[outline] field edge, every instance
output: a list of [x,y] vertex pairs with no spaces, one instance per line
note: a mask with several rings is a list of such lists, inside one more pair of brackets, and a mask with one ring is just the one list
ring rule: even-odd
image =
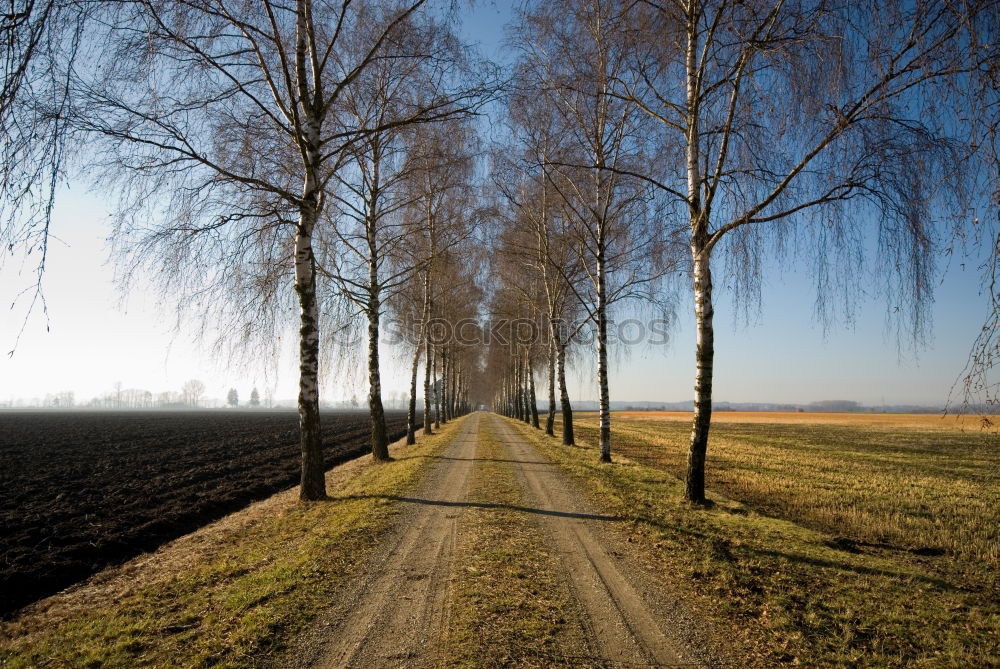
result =
[[0,664],[6,668],[63,666],[260,666],[281,652],[328,602],[338,584],[362,564],[364,554],[384,535],[399,511],[400,502],[390,498],[403,496],[417,485],[437,454],[449,443],[465,416],[442,426],[437,435],[419,436],[417,446],[405,447],[402,439],[391,447],[394,462],[379,464],[364,456],[333,468],[326,474],[331,501],[305,504],[297,501],[297,488],[281,492],[161,546],[157,551],[105,570],[63,592],[29,605],[11,620],[0,623]]

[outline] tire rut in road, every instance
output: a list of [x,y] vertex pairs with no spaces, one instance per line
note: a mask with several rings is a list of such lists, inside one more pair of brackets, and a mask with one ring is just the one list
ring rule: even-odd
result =
[[612,666],[696,667],[702,664],[690,661],[663,633],[654,614],[616,565],[616,560],[598,538],[596,523],[611,521],[588,512],[563,475],[501,418],[490,413],[491,428],[500,438],[517,468],[528,498],[541,511],[540,516],[563,562],[567,577],[580,604],[596,655],[600,663]]
[[403,500],[408,508],[401,520],[402,529],[390,542],[385,552],[374,561],[367,577],[348,599],[343,619],[329,630],[321,659],[313,666],[324,667],[418,667],[434,665],[441,635],[448,622],[449,583],[460,518],[463,513],[476,452],[480,414],[468,418],[414,497]]

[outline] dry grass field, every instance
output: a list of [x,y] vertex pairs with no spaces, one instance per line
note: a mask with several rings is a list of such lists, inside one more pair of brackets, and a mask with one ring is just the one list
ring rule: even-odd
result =
[[[687,574],[721,621],[735,621],[748,639],[769,639],[760,648],[764,664],[800,661],[808,666],[1000,666],[1000,523],[1000,445],[995,437],[952,419],[934,416],[819,414],[716,414],[708,456],[707,487],[716,507],[694,515],[680,503],[689,430],[689,415],[638,412],[613,414],[613,455],[622,467],[600,468],[582,451],[549,445],[549,453],[587,480],[596,481],[601,497],[611,500],[634,519],[637,530],[654,547],[665,572]],[[589,451],[597,441],[597,415],[580,413],[577,423],[579,443]]]
[[[931,415],[913,415],[729,413],[720,412],[713,428],[707,485],[760,511],[838,535],[847,541],[927,554],[943,553],[996,562],[1000,558],[999,529],[993,520],[1000,505],[1000,446],[992,435],[964,427],[954,419]],[[631,458],[667,469],[681,478],[684,473],[690,414],[615,414],[619,451]],[[586,415],[579,423],[586,430],[596,428],[597,416]]]
[[[827,425],[860,426],[953,431],[978,431],[981,421],[979,416],[959,415],[868,413],[754,412],[714,411],[712,424],[735,423],[756,424]],[[677,421],[689,424],[693,416],[690,412],[624,411],[614,412],[614,416],[630,421]],[[596,412],[585,412],[581,416],[596,416]]]

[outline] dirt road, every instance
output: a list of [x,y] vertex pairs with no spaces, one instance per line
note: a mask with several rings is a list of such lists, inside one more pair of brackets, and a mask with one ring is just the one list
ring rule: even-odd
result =
[[594,645],[597,657],[614,665],[637,666],[693,666],[665,636],[650,608],[617,565],[620,557],[614,557],[602,541],[601,517],[591,512],[573,491],[569,483],[554,465],[544,462],[538,453],[505,422],[491,413],[488,419],[507,450],[534,506],[545,512],[540,517],[559,556],[583,613],[582,621]]
[[[493,414],[477,413],[469,417],[415,496],[401,500],[405,507],[396,531],[384,544],[384,551],[372,557],[364,573],[371,575],[355,584],[341,599],[341,603],[321,620],[295,664],[320,667],[422,667],[447,665],[446,646],[453,587],[463,567],[456,558],[456,548],[468,509],[487,510],[492,505],[468,501],[479,445],[486,434],[500,444],[530,507],[520,510],[536,524],[574,601],[566,625],[581,628],[585,645],[571,663],[580,666],[618,667],[699,666],[661,628],[662,620],[643,594],[641,570],[609,545],[607,526],[617,520],[596,514],[581,501],[570,482],[507,423]],[[494,664],[488,657],[481,660],[484,667]]]

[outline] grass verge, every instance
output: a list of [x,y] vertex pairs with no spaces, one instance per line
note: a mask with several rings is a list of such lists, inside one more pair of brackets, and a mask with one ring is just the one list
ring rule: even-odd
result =
[[449,626],[443,649],[446,664],[467,667],[531,667],[576,666],[587,651],[583,635],[567,584],[560,579],[554,556],[546,546],[539,528],[525,513],[514,508],[524,506],[523,492],[502,446],[483,420],[470,495],[472,506],[463,519],[456,559],[457,571],[451,586]]
[[[586,486],[609,513],[630,518],[629,535],[667,587],[688,596],[710,623],[727,633],[748,665],[799,664],[812,667],[873,666],[941,667],[996,666],[1000,661],[1000,606],[987,581],[956,581],[928,568],[927,557],[895,551],[861,550],[837,535],[759,511],[754,504],[730,499],[714,488],[709,495],[717,504],[709,509],[693,508],[681,502],[683,486],[671,469],[622,456],[622,422],[616,428],[616,466],[598,465],[595,449],[588,443],[590,426],[579,424],[582,447],[567,447],[519,423],[517,428],[549,457]],[[657,432],[654,426],[644,447],[642,434],[631,434],[635,447],[650,451],[669,447],[654,440]],[[810,470],[804,466],[795,477],[788,475],[788,487],[809,486]]]
[[138,567],[128,570],[127,578],[109,579],[105,586],[87,584],[35,607],[0,628],[0,666],[10,669],[25,667],[246,667],[267,665],[329,603],[339,582],[353,575],[399,511],[399,503],[385,498],[406,495],[417,485],[434,459],[423,457],[443,451],[462,421],[449,422],[437,435],[423,438],[416,446],[395,450],[393,463],[377,464],[366,458],[329,472],[328,487],[334,494],[329,502],[298,504],[294,490],[283,493],[220,522],[234,524],[231,529],[215,530],[212,526],[164,547]]

